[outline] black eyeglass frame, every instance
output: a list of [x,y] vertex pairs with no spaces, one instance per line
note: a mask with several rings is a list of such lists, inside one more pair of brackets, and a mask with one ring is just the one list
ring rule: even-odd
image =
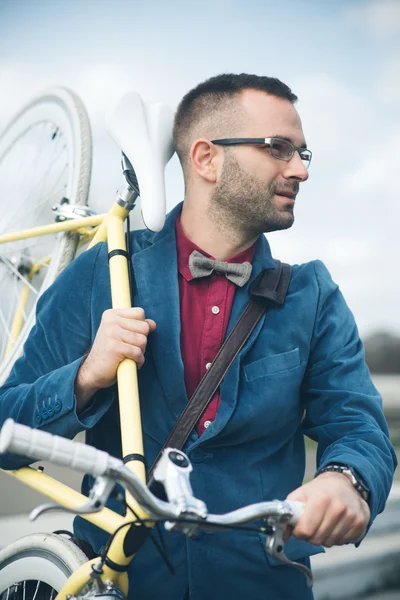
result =
[[[265,145],[269,147],[269,152],[274,158],[288,162],[290,161],[296,151],[299,153],[301,159],[301,152],[308,152],[310,157],[306,166],[307,170],[311,163],[312,153],[309,149],[302,147],[296,147],[293,143],[286,139],[278,137],[272,137],[270,138],[231,138],[211,140],[212,144],[229,146],[234,145],[242,145],[246,144],[257,145]],[[272,144],[274,140],[287,144],[291,149],[291,155],[287,158],[281,158],[272,154]]]

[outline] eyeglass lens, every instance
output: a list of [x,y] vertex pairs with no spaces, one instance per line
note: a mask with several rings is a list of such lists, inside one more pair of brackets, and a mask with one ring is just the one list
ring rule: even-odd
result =
[[[287,161],[291,159],[295,151],[295,147],[291,143],[284,140],[276,139],[271,140],[270,148],[271,154],[276,158]],[[311,154],[309,150],[305,149],[300,151],[299,150],[300,157],[304,165],[307,167],[309,166],[311,159]]]

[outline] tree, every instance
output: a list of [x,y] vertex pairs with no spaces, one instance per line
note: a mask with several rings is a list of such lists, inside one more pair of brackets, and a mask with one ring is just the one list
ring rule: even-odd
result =
[[364,339],[366,361],[371,373],[392,374],[400,374],[400,337],[386,332],[375,332]]

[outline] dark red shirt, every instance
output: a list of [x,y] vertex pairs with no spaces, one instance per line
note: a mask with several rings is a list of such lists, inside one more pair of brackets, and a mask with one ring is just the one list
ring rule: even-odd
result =
[[[188,398],[191,397],[198,384],[218,352],[223,342],[229,319],[235,293],[236,285],[227,279],[225,275],[213,273],[209,276],[193,279],[189,269],[189,256],[196,249],[209,258],[215,259],[197,246],[187,238],[182,229],[179,215],[176,222],[176,239],[177,247],[179,292],[180,296],[181,330],[180,340],[185,382]],[[218,390],[198,423],[196,428],[199,437],[212,422],[216,416],[220,400],[220,394]],[[255,245],[226,261],[236,263],[251,262],[254,256]]]

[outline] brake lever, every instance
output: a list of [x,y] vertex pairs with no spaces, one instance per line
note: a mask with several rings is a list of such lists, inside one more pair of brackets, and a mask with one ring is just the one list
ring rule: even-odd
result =
[[115,484],[115,482],[103,476],[97,476],[88,496],[88,501],[79,507],[71,508],[54,503],[47,503],[39,506],[32,510],[29,516],[29,520],[33,521],[46,512],[53,511],[62,511],[82,515],[98,512],[102,510]]
[[[193,468],[188,457],[181,451],[170,448],[166,448],[155,468],[153,476],[155,481],[157,481],[163,485],[169,502],[175,506],[177,516],[183,518],[192,516],[201,520],[205,520],[208,512],[205,503],[194,496],[190,482],[190,474]],[[199,528],[199,524],[177,522],[173,521],[166,521],[164,526],[167,531],[176,530],[183,531],[186,535],[190,536],[197,532]]]
[[284,547],[283,532],[285,527],[294,515],[288,503],[280,502],[278,508],[278,514],[267,518],[267,522],[272,529],[272,533],[267,534],[266,551],[273,557],[284,564],[295,568],[301,571],[305,575],[308,587],[311,588],[313,584],[313,577],[310,569],[302,564],[291,560],[284,554]]

